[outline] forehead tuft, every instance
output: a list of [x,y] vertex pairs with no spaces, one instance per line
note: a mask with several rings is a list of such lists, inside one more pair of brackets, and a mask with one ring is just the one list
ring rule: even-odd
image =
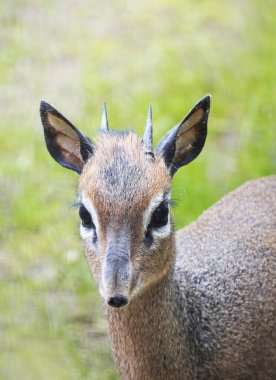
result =
[[96,151],[86,165],[80,178],[80,191],[97,203],[100,199],[101,205],[104,204],[111,207],[119,204],[121,208],[124,204],[128,207],[137,206],[139,202],[147,205],[152,198],[161,191],[170,187],[170,177],[166,167],[162,158],[156,155],[155,160],[149,160],[146,156],[143,149],[141,139],[133,132],[116,134],[104,133],[99,135]]

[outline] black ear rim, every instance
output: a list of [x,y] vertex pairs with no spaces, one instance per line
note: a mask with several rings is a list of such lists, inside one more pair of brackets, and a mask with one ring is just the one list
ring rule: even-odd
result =
[[[179,168],[186,165],[196,158],[204,147],[207,135],[207,126],[208,118],[210,110],[211,96],[210,94],[206,94],[203,98],[198,101],[181,122],[170,130],[161,140],[158,144],[155,150],[157,154],[162,156],[168,169],[171,176],[172,177]],[[170,164],[172,163],[175,152],[176,145],[175,145],[178,132],[181,127],[189,118],[192,114],[196,112],[199,108],[203,109],[204,113],[203,118],[201,121],[201,128],[202,134],[198,141],[194,144],[193,149],[191,154],[183,160],[179,162],[177,166]]]
[[176,125],[176,126],[169,130],[163,137],[159,142],[155,150],[155,154],[162,156],[163,160],[164,160],[167,167],[169,168],[170,165],[173,159],[175,152],[175,142],[176,138],[180,125]]
[[184,123],[190,116],[200,108],[204,110],[204,114],[205,122],[208,118],[209,112],[210,112],[211,96],[210,94],[206,94],[203,98],[199,100],[186,116],[179,124],[180,125]]
[[187,156],[176,166],[171,165],[170,170],[171,175],[174,175],[179,168],[188,164],[192,161],[199,155],[203,148],[205,144],[207,136],[207,126],[208,118],[210,110],[211,97],[208,93],[201,100],[200,99],[187,115],[179,124],[179,129],[189,118],[189,117],[199,109],[202,109],[204,112],[203,117],[200,123],[201,134],[199,139],[193,144],[193,148],[190,155]]
[[80,152],[83,159],[84,163],[93,155],[94,149],[94,145],[89,138],[80,131],[67,119],[58,111],[50,104],[43,100],[40,103],[40,115],[43,127],[46,146],[50,154],[56,162],[57,162],[62,166],[68,169],[71,169],[81,175],[82,168],[78,166],[71,164],[64,160],[64,158],[57,148],[56,144],[54,142],[55,131],[53,127],[49,123],[47,117],[47,113],[51,113],[52,115],[57,117],[64,121],[68,125],[74,130],[78,136],[80,141]]

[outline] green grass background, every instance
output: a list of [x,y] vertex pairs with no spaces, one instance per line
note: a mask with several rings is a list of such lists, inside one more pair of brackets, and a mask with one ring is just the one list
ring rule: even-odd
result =
[[78,234],[78,213],[70,207],[76,196],[77,175],[58,166],[50,157],[45,148],[38,112],[40,98],[52,103],[89,136],[93,136],[99,126],[102,102],[107,102],[110,127],[117,129],[130,128],[142,134],[149,102],[153,105],[154,143],[170,128],[183,118],[192,106],[206,93],[212,93],[212,105],[207,143],[200,157],[188,167],[181,170],[174,179],[174,196],[178,204],[174,211],[178,228],[190,222],[223,195],[246,180],[275,173],[276,165],[275,17],[276,5],[275,0],[235,0],[231,1],[199,0],[122,1],[66,0],[5,0],[0,2],[0,223],[0,380],[64,379],[118,379],[111,358],[101,300],[89,273]]

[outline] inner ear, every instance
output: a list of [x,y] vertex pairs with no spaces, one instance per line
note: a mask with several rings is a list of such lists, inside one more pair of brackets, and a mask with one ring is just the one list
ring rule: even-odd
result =
[[47,120],[48,122],[53,128],[56,132],[58,135],[58,133],[62,134],[66,137],[71,138],[69,139],[75,140],[77,137],[77,133],[72,128],[68,128],[68,121],[66,121],[54,115],[49,112],[47,112]]
[[68,128],[68,125],[64,123],[64,121],[51,114],[48,113],[47,117],[49,124],[53,127],[52,131],[55,139],[55,144],[60,148],[58,153],[61,158],[63,158],[64,162],[69,162],[74,165],[78,167],[82,167],[84,163],[81,155],[80,148],[80,142],[77,134],[72,128]]
[[204,144],[206,136],[202,130],[202,126],[200,122],[204,116],[204,113],[202,109],[199,109],[189,117],[180,127],[177,134],[176,139],[175,150],[175,154],[172,161],[172,165],[184,166],[194,159],[200,152],[202,148],[202,143]]
[[49,104],[43,101],[42,100],[40,110],[42,123],[44,128],[44,135],[47,148],[52,157],[62,166],[75,171],[79,174],[81,173],[85,163],[93,153],[93,145],[89,138],[87,137],[53,107]]
[[183,166],[187,164],[196,158],[203,148],[207,134],[207,124],[210,107],[210,96],[206,95],[203,99],[200,100],[183,120],[176,126],[169,131],[160,141],[156,148],[156,153],[162,156],[172,177],[181,166]]

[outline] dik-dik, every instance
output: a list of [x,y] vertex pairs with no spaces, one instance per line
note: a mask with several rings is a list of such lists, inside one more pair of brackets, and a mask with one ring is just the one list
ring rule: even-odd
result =
[[211,98],[207,95],[199,101],[184,119],[164,136],[154,150],[152,146],[152,131],[151,108],[148,115],[143,140],[134,133],[109,131],[106,110],[104,105],[100,130],[95,144],[55,109],[43,101],[40,108],[46,143],[51,156],[60,164],[80,174],[79,197],[80,232],[83,240],[89,265],[105,303],[105,310],[113,354],[121,377],[128,380],[259,379],[276,379],[275,266],[276,240],[276,176],[249,182],[225,197],[203,214],[195,223],[175,233],[171,213],[171,179],[179,168],[189,163],[198,156],[204,145],[207,133],[207,122]]

